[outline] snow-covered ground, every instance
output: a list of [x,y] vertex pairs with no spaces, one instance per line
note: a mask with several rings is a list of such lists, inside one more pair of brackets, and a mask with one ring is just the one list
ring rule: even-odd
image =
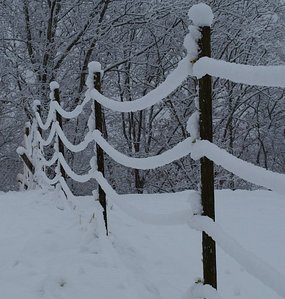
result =
[[[190,229],[188,225],[159,226],[145,224],[131,218],[114,205],[109,206],[109,217],[110,237],[100,236],[100,222],[95,202],[87,197],[71,201],[67,201],[56,192],[44,194],[39,191],[32,192],[12,192],[0,194],[0,298],[7,299],[63,298],[74,299],[84,298],[125,299],[184,299],[188,289],[201,274],[202,270],[201,255],[201,238],[200,233]],[[280,272],[285,274],[285,199],[280,195],[267,191],[216,191],[217,222],[242,245],[270,264]],[[218,285],[221,298],[245,298],[274,299],[281,298],[268,288],[252,277],[233,260],[218,248]],[[161,214],[189,209],[189,197],[194,193],[190,191],[175,195],[146,195],[126,196],[124,200],[143,211]]]

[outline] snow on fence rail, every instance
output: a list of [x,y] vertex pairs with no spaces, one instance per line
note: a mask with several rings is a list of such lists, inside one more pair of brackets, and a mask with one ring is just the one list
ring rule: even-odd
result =
[[[73,152],[81,152],[93,141],[98,162],[99,147],[117,162],[128,167],[139,169],[151,169],[168,164],[190,153],[193,159],[207,158],[238,176],[250,182],[284,194],[285,188],[285,175],[272,172],[237,158],[207,140],[199,140],[199,113],[195,112],[189,120],[187,129],[192,136],[180,142],[173,148],[159,155],[145,158],[135,158],[129,157],[117,151],[103,138],[101,133],[94,121],[94,115],[90,116],[88,123],[89,130],[82,142],[76,145],[72,144],[64,134],[60,121],[62,117],[69,119],[78,117],[87,103],[92,102],[94,114],[95,106],[99,103],[109,109],[121,112],[126,112],[142,110],[161,101],[175,90],[190,76],[201,78],[207,74],[235,81],[239,83],[280,87],[285,87],[285,67],[248,66],[235,64],[214,60],[208,57],[202,57],[196,62],[199,53],[198,44],[203,37],[201,28],[210,27],[213,20],[211,9],[205,4],[193,5],[188,15],[195,25],[189,27],[189,32],[185,38],[184,45],[187,51],[186,57],[180,61],[177,67],[162,84],[145,96],[132,102],[119,102],[102,95],[98,86],[98,79],[102,73],[100,65],[96,62],[89,63],[89,73],[86,84],[88,88],[83,103],[70,112],[65,111],[60,105],[59,98],[59,85],[55,82],[51,82],[50,107],[45,123],[40,115],[40,104],[37,100],[34,104],[35,117],[32,123],[26,125],[24,146],[17,149],[25,164],[24,174],[18,177],[23,189],[33,188],[37,184],[42,187],[59,185],[68,197],[73,196],[66,182],[66,175],[78,182],[86,182],[91,179],[95,179],[104,192],[117,205],[128,214],[145,223],[178,225],[188,223],[191,227],[207,233],[229,254],[248,270],[251,274],[285,298],[284,277],[279,273],[244,249],[233,240],[228,237],[209,217],[201,216],[201,209],[196,199],[192,200],[192,207],[187,211],[182,211],[167,215],[146,214],[120,201],[121,196],[116,193],[104,177],[102,168],[97,170],[94,161],[94,156],[90,161],[90,169],[88,173],[81,175],[75,173],[65,160],[63,146]],[[54,139],[55,152],[49,160],[44,157],[44,147],[50,145]],[[212,289],[196,288],[203,296],[219,297]],[[50,178],[46,175],[45,168],[56,164],[54,177]],[[104,209],[105,224],[107,228],[106,202],[102,204],[99,193],[99,200]],[[42,132],[49,129],[49,134],[45,140],[42,136]]]
[[193,75],[199,78],[203,77],[207,74],[216,77],[229,80],[238,83],[249,85],[263,86],[270,87],[276,87],[285,88],[285,65],[273,66],[255,66],[240,64],[232,63],[211,58],[207,57],[203,57],[193,65]]

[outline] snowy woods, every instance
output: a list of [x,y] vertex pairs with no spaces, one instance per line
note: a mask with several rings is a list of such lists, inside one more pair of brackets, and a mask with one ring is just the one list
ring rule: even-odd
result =
[[[3,166],[0,171],[2,190],[17,188],[16,175],[22,170],[22,162],[18,159],[15,149],[22,142],[24,125],[34,117],[33,100],[41,100],[43,119],[48,112],[49,100],[49,82],[56,80],[60,85],[61,100],[63,109],[70,111],[83,101],[86,90],[85,83],[88,72],[88,63],[95,60],[100,62],[104,71],[101,91],[105,96],[121,101],[132,101],[143,96],[160,84],[186,55],[183,40],[188,31],[189,20],[186,13],[195,2],[183,1],[58,1],[4,1],[0,3],[1,8],[0,75],[1,124],[0,157]],[[251,86],[214,78],[213,86],[214,130],[214,142],[236,156],[270,170],[284,172],[284,109],[283,90],[278,88]],[[280,1],[210,1],[214,14],[212,50],[214,58],[231,62],[255,65],[283,64],[284,6]],[[142,111],[120,113],[104,109],[105,121],[105,137],[119,151],[134,157],[145,157],[162,153],[188,137],[187,121],[195,110],[196,88],[197,83],[194,78],[190,78],[164,101]],[[141,192],[166,192],[197,188],[199,167],[188,155],[166,166],[152,170],[142,170],[125,168],[106,156],[105,176],[118,193]],[[88,118],[91,107],[86,107],[79,119],[67,121],[63,124],[65,133],[73,144],[80,143],[88,130]],[[78,173],[86,173],[93,148],[89,147],[82,153],[66,152],[66,158],[70,166]],[[254,187],[217,167],[215,184],[216,188]],[[90,194],[94,183],[83,185],[72,182],[71,188],[78,194]]]

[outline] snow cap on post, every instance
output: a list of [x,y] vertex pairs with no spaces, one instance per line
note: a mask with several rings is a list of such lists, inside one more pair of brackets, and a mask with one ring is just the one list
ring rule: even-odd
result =
[[89,71],[88,76],[86,81],[86,85],[89,89],[93,89],[94,87],[94,73],[96,73],[100,72],[102,77],[103,75],[103,71],[99,62],[93,61],[88,64],[88,69]]
[[33,102],[33,106],[32,107],[34,112],[37,112],[38,111],[38,107],[41,106],[41,102],[38,100],[34,100]]
[[100,72],[102,74],[103,72],[101,66],[102,65],[98,62],[94,61],[92,63],[91,61],[88,65],[89,73],[93,73],[93,74],[97,72]]
[[57,89],[59,89],[59,84],[57,83],[59,82],[54,81],[50,82],[50,88],[51,92],[49,96],[51,101],[55,100],[54,90],[55,91]]
[[26,122],[25,124],[25,128],[30,128],[31,127],[31,123],[30,122]]
[[26,149],[25,148],[20,146],[20,148],[19,146],[16,150],[16,153],[20,156],[26,153]]
[[207,26],[211,27],[214,17],[212,10],[209,6],[203,3],[198,3],[200,4],[193,5],[190,9],[188,13],[189,19],[192,20],[193,24],[196,26],[202,27]]
[[50,90],[53,91],[56,89],[59,89],[59,85],[58,82],[54,81],[53,81],[51,82],[50,83]]

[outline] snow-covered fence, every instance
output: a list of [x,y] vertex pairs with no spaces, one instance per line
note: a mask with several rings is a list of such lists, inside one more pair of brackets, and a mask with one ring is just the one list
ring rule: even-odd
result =
[[[35,116],[31,124],[27,123],[25,131],[24,143],[24,147],[20,147],[16,150],[24,163],[24,175],[18,175],[18,179],[21,189],[31,189],[40,186],[41,188],[52,187],[60,187],[68,198],[73,197],[73,195],[67,184],[66,179],[70,178],[78,182],[86,182],[92,178],[100,177],[104,175],[104,156],[102,148],[97,143],[94,149],[96,155],[90,159],[90,171],[85,175],[77,175],[69,166],[64,157],[65,148],[75,153],[83,151],[90,143],[95,141],[95,128],[100,135],[103,128],[101,105],[93,100],[89,93],[92,88],[97,88],[100,92],[101,78],[101,68],[100,64],[94,62],[89,64],[89,75],[86,83],[88,87],[84,101],[72,111],[68,112],[62,109],[60,105],[60,97],[59,84],[55,81],[50,83],[50,106],[45,123],[40,114],[40,102],[35,100],[33,109]],[[80,114],[85,106],[90,101],[92,109],[89,119],[88,124],[89,131],[82,142],[76,145],[72,144],[65,135],[63,129],[63,118],[68,119],[77,118]],[[98,187],[98,198],[103,208],[103,214],[107,233],[108,235],[107,218],[106,194],[101,186],[102,182]],[[44,150],[46,146],[52,147],[54,151],[52,157],[48,159],[45,155]],[[48,131],[48,135],[46,139],[43,138],[43,131]],[[54,171],[49,170],[53,165]],[[51,173],[55,176],[50,178]],[[97,158],[97,163],[93,161]]]
[[[164,216],[143,214],[132,207],[128,207],[120,201],[120,196],[112,188],[103,176],[103,168],[95,165],[94,159],[90,159],[90,169],[88,173],[80,175],[75,173],[68,164],[58,146],[60,142],[72,152],[79,152],[83,150],[92,142],[96,143],[97,162],[99,153],[104,152],[120,164],[137,169],[151,169],[165,165],[189,154],[196,160],[205,157],[242,178],[250,182],[281,193],[285,193],[285,175],[272,172],[239,159],[221,149],[208,140],[201,140],[199,125],[200,108],[197,104],[197,111],[190,117],[187,128],[191,136],[178,144],[174,148],[156,156],[145,158],[135,158],[129,157],[119,152],[110,145],[102,136],[101,128],[95,125],[94,114],[90,116],[88,123],[89,130],[82,142],[76,145],[72,144],[65,135],[58,121],[56,114],[68,119],[78,117],[85,105],[93,100],[93,110],[99,112],[98,103],[109,109],[121,112],[140,111],[161,101],[174,91],[191,75],[202,79],[206,74],[246,84],[285,87],[285,66],[247,66],[218,61],[208,57],[199,57],[198,42],[201,38],[201,27],[210,27],[213,19],[211,10],[208,6],[199,4],[193,7],[190,11],[189,15],[194,25],[189,27],[189,32],[185,38],[184,45],[187,51],[186,57],[180,61],[177,67],[162,84],[148,94],[132,102],[119,102],[102,95],[98,86],[94,86],[94,75],[101,73],[100,65],[94,62],[89,65],[89,75],[87,81],[88,88],[83,103],[70,112],[65,111],[55,99],[56,83],[51,84],[51,97],[50,110],[44,123],[39,112],[39,103],[35,102],[35,117],[28,134],[25,138],[25,148],[19,148],[18,152],[26,164],[26,170],[21,179],[22,185],[28,188],[35,182],[41,186],[52,186],[59,185],[68,197],[73,196],[66,183],[63,173],[78,182],[86,182],[92,178],[96,180],[109,199],[114,201],[122,209],[137,219],[154,224],[181,224],[188,223],[191,227],[207,233],[229,254],[247,269],[251,274],[285,298],[284,277],[279,273],[252,255],[227,236],[209,217],[200,215],[201,211],[196,208],[190,209],[188,222],[184,212],[173,215]],[[49,145],[56,136],[55,151],[52,157],[48,161],[43,154],[43,147]],[[54,179],[46,176],[45,168],[57,163]],[[50,129],[48,138],[43,139],[41,131]],[[33,165],[34,171],[28,166],[27,159]],[[104,207],[106,213],[106,202]]]
[[[211,141],[201,140],[199,129],[199,112],[194,113],[189,122],[188,130],[191,136],[171,149],[157,156],[141,159],[128,157],[116,151],[104,140],[98,138],[97,141],[113,159],[126,166],[139,169],[149,169],[164,165],[188,154],[195,160],[205,157],[242,178],[257,185],[279,192],[284,193],[285,189],[285,175],[272,172],[237,158],[216,146]],[[188,51],[187,60],[188,66],[184,68],[183,59],[177,68],[181,70],[181,76],[176,78],[176,83],[180,81],[184,75],[183,70],[188,70],[188,76],[194,76],[201,79],[207,74],[228,79],[240,83],[259,85],[285,87],[285,67],[246,66],[233,64],[214,60],[209,57],[202,57],[196,61],[198,51],[196,43],[200,37],[200,33],[197,27],[209,26],[211,22],[211,14],[200,5],[193,16],[193,9],[191,15],[195,26],[189,28],[190,33],[186,38],[184,44]],[[219,245],[251,274],[280,295],[285,298],[284,276],[233,240],[213,221],[208,217],[200,215],[193,210],[189,215],[188,225],[193,228],[206,233],[216,241]],[[156,98],[150,99],[149,94],[145,97],[130,103],[119,103],[94,91],[94,96],[101,104],[110,109],[123,112],[142,110],[162,99],[165,94],[160,95],[156,89],[151,94]],[[156,224],[176,224],[180,221],[173,215],[147,215],[124,203],[120,203],[118,196],[117,205],[128,214],[145,223]],[[213,289],[199,288],[200,298],[211,298],[218,297]],[[197,287],[192,289],[191,295],[197,296]],[[185,223],[185,219],[181,211],[181,224]],[[167,79],[160,87],[167,83],[171,86]]]
[[[44,122],[40,114],[40,101],[34,101],[34,111],[35,117],[30,125],[31,129],[29,136],[29,143],[25,142],[25,147],[18,147],[18,153],[24,161],[25,168],[24,175],[18,177],[21,185],[32,189],[36,183],[39,187],[59,187],[63,190],[67,197],[72,197],[73,195],[66,182],[66,176],[78,182],[86,182],[93,178],[98,182],[99,200],[104,209],[104,216],[106,224],[107,212],[105,193],[115,198],[117,195],[104,178],[103,152],[108,153],[113,159],[117,161],[121,159],[127,164],[133,161],[135,165],[140,159],[132,159],[116,151],[102,136],[102,128],[99,124],[101,115],[100,106],[102,103],[106,107],[117,111],[126,112],[142,110],[159,102],[168,96],[180,86],[192,73],[192,61],[196,60],[198,55],[197,44],[200,35],[197,27],[193,26],[185,39],[184,47],[188,49],[187,56],[181,60],[177,67],[168,77],[165,81],[154,90],[141,98],[131,102],[120,102],[108,99],[100,93],[100,76],[102,73],[100,64],[92,61],[89,65],[89,74],[86,83],[88,88],[85,95],[83,102],[72,111],[66,111],[60,106],[59,93],[59,86],[57,82],[51,82],[50,105],[47,117]],[[88,123],[89,130],[81,143],[74,145],[68,140],[63,131],[61,121],[62,118],[68,119],[77,118],[82,111],[86,104],[92,101],[93,113],[90,117]],[[64,157],[64,147],[73,152],[81,152],[92,142],[96,143],[94,151],[96,154],[97,163],[94,163],[94,156],[90,160],[90,168],[88,173],[81,175],[75,173],[69,166]],[[149,169],[154,167],[150,164],[152,160],[156,160],[156,165],[160,161],[163,166],[167,163],[164,159],[162,154],[162,159],[155,157],[149,161],[144,167]],[[50,159],[44,156],[44,147],[53,145],[54,153]],[[46,169],[50,167],[56,163],[54,178],[50,178],[46,173]],[[47,138],[43,138],[43,131],[49,131]],[[33,185],[26,184],[32,178]],[[177,155],[171,156],[173,160],[177,160]],[[54,144],[51,143],[55,140]]]

